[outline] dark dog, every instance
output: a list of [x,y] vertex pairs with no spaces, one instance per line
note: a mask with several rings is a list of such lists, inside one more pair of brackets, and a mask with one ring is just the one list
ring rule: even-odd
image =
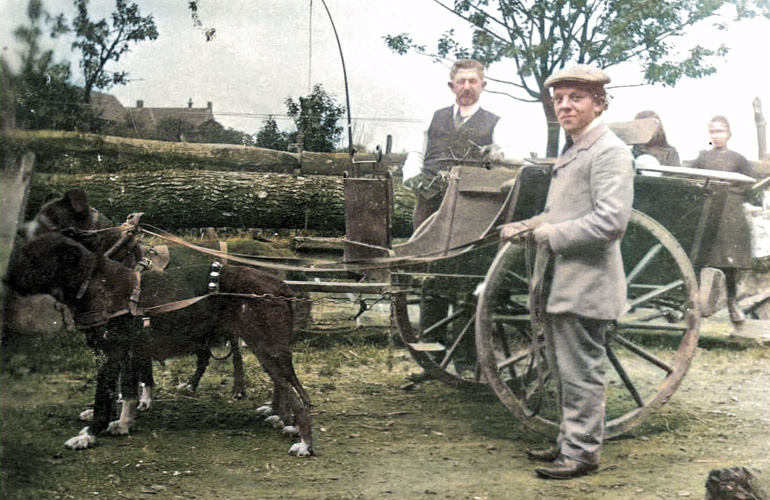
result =
[[[100,355],[92,424],[64,444],[74,449],[90,447],[98,433],[127,434],[137,408],[139,376],[150,365],[153,356],[164,357],[173,349],[180,334],[205,345],[220,328],[229,328],[241,338],[255,354],[274,383],[272,408],[259,410],[264,414],[271,414],[269,421],[276,427],[289,423],[293,412],[295,426],[284,426],[284,433],[299,433],[301,441],[290,448],[290,452],[302,457],[312,453],[309,397],[294,372],[290,345],[293,320],[291,290],[279,279],[253,268],[238,266],[223,266],[219,280],[220,293],[200,297],[186,307],[157,315],[153,307],[177,300],[191,298],[191,294],[178,295],[186,286],[177,284],[162,272],[142,275],[140,302],[132,307],[131,300],[140,276],[130,268],[89,250],[74,240],[59,233],[49,233],[33,239],[14,252],[5,281],[11,289],[21,295],[48,293],[69,307],[80,326],[84,329],[89,343]],[[123,403],[119,420],[111,422],[118,376],[123,394]]]
[[[49,197],[32,220],[25,225],[28,239],[50,232],[59,232],[77,241],[93,252],[103,255],[111,251],[109,257],[132,269],[144,255],[146,248],[134,237],[135,233],[115,224],[89,204],[86,193],[80,189],[73,189],[58,197]],[[227,342],[230,346],[234,373],[232,395],[238,399],[245,397],[245,385],[242,359],[237,338],[231,335],[223,336],[223,339],[208,338],[206,344],[196,344],[189,342],[175,345],[168,357],[175,357],[187,354],[195,354],[197,360],[196,369],[187,382],[179,387],[195,391],[208,366],[211,356],[211,347]],[[139,375],[142,389],[138,410],[148,410],[152,401],[152,392],[154,384],[151,370]],[[86,411],[81,417],[88,420],[90,416]],[[162,362],[166,357],[154,358]],[[162,351],[154,350],[160,355]]]

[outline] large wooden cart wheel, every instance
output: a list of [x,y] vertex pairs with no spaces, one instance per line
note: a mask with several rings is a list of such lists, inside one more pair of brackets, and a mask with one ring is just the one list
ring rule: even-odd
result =
[[472,389],[487,385],[481,376],[476,351],[475,330],[477,302],[475,292],[484,279],[483,274],[424,277],[412,291],[396,294],[393,299],[393,317],[401,337],[412,357],[425,371],[426,376],[459,388]]
[[[685,252],[669,232],[653,219],[635,210],[621,244],[628,285],[628,311],[619,319],[618,328],[607,335],[607,389],[605,438],[611,438],[626,432],[667,401],[675,391],[689,368],[697,346],[699,323],[698,289],[695,273]],[[541,325],[531,324],[528,307],[528,269],[533,260],[521,246],[507,244],[498,253],[489,270],[478,301],[476,336],[481,371],[498,397],[513,415],[537,432],[554,435],[558,432],[559,418],[554,387],[544,357]],[[661,346],[642,345],[638,340],[644,330],[654,330],[659,336]]]

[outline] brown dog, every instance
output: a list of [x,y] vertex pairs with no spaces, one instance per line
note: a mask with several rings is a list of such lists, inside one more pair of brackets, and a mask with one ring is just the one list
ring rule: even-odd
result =
[[[158,351],[191,341],[204,344],[222,328],[233,330],[255,354],[274,383],[272,408],[260,410],[274,426],[282,426],[285,433],[298,433],[301,440],[290,448],[290,452],[303,457],[313,453],[310,417],[310,399],[294,372],[290,345],[293,321],[292,292],[281,280],[256,269],[239,266],[222,266],[218,293],[203,296],[187,307],[155,315],[153,307],[192,297],[183,284],[176,283],[164,273],[142,275],[141,291],[138,304],[132,304],[139,281],[138,274],[130,268],[91,251],[79,243],[59,233],[49,233],[32,239],[13,253],[5,281],[12,290],[22,295],[49,293],[69,307],[79,325],[86,333],[89,343],[100,355],[92,423],[64,444],[71,449],[87,448],[94,443],[96,435],[104,431],[114,434],[127,434],[137,406],[139,374],[151,364],[152,357],[167,354]],[[119,420],[110,422],[118,376],[123,394],[123,405]],[[291,422],[292,412],[296,426],[283,424]]]
[[[25,233],[28,239],[50,232],[59,232],[82,244],[90,250],[100,254],[112,253],[108,256],[132,269],[145,254],[146,247],[134,237],[136,233],[130,233],[127,238],[120,226],[115,224],[97,210],[90,206],[86,193],[81,189],[67,190],[62,196],[49,196],[31,221],[25,224]],[[237,399],[245,398],[245,387],[242,357],[237,338],[223,333],[221,340],[210,336],[205,344],[175,343],[170,353],[163,355],[167,349],[154,350],[160,357],[155,357],[158,361],[187,354],[195,354],[197,360],[196,369],[187,382],[178,387],[195,391],[208,366],[211,356],[211,348],[228,341],[230,346],[233,366],[233,380],[232,395]],[[138,410],[147,410],[151,406],[154,383],[151,367],[139,374],[142,390]],[[83,420],[90,420],[91,414],[87,411],[80,415]],[[157,270],[157,263],[150,268]],[[116,244],[123,238],[122,243]]]

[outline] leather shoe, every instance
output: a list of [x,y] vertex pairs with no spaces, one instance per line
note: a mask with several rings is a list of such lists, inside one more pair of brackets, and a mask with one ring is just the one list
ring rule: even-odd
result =
[[526,450],[526,454],[529,459],[539,461],[548,462],[552,462],[557,459],[560,455],[560,449],[557,447],[548,447],[550,448],[536,449]]
[[536,474],[540,477],[546,479],[569,479],[578,477],[595,472],[598,468],[598,463],[581,462],[562,455],[553,462],[552,467],[535,469]]

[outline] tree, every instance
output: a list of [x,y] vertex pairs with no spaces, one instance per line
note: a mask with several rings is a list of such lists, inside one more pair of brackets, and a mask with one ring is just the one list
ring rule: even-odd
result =
[[251,135],[229,127],[227,129],[215,120],[211,119],[198,126],[188,140],[191,142],[219,144],[235,144],[247,146],[254,146],[254,139]]
[[104,89],[114,85],[122,85],[128,82],[128,74],[123,71],[110,71],[105,68],[110,61],[118,62],[123,54],[131,50],[131,45],[147,39],[155,40],[159,35],[152,15],[142,17],[136,4],[129,4],[124,0],[116,0],[116,8],[110,17],[110,21],[103,19],[94,22],[89,18],[88,7],[88,0],[74,0],[77,13],[70,26],[62,13],[58,16],[54,33],[70,31],[75,33],[75,39],[71,48],[80,50],[82,57],[80,64],[85,79],[83,100],[88,104],[93,89]]
[[263,126],[257,133],[255,145],[258,147],[280,151],[286,151],[288,148],[288,142],[287,134],[279,129],[278,125],[275,119],[272,115],[269,115]]
[[[518,73],[513,81],[487,77],[490,81],[508,85],[513,91],[500,92],[526,102],[540,102],[546,118],[548,131],[546,155],[557,156],[559,130],[550,95],[543,84],[549,75],[571,63],[581,63],[606,68],[626,62],[637,62],[643,69],[639,84],[660,84],[674,86],[682,77],[698,78],[714,73],[715,69],[710,63],[714,57],[724,56],[729,49],[723,45],[708,48],[697,45],[690,48],[684,56],[678,56],[673,41],[693,25],[717,16],[717,11],[726,3],[737,3],[738,18],[760,14],[767,15],[767,0],[600,0],[432,0],[439,5],[472,25],[470,47],[460,43],[452,29],[440,36],[434,53],[416,43],[405,33],[385,37],[386,44],[397,53],[403,54],[411,50],[440,60],[469,57],[475,58],[488,65],[506,59],[514,61]],[[724,23],[716,22],[716,29],[725,29]]]
[[345,107],[336,105],[334,98],[326,92],[321,84],[316,84],[308,96],[298,98],[298,102],[289,97],[285,101],[288,116],[294,120],[297,130],[289,134],[289,143],[300,143],[303,150],[318,152],[332,152],[340,138],[343,128],[336,124],[345,112]]
[[159,140],[173,142],[187,142],[189,138],[193,135],[195,128],[192,124],[180,118],[167,117],[159,120],[154,133],[153,138]]
[[4,76],[11,88],[13,94],[15,111],[15,120],[18,127],[29,129],[52,129],[90,131],[97,131],[101,123],[89,107],[83,104],[82,90],[69,83],[71,75],[69,62],[54,62],[52,50],[41,50],[40,39],[43,33],[44,24],[52,18],[44,9],[40,0],[29,0],[27,8],[28,23],[20,25],[14,30],[14,35],[21,45],[21,68],[17,75],[12,74],[7,66],[3,65]]

